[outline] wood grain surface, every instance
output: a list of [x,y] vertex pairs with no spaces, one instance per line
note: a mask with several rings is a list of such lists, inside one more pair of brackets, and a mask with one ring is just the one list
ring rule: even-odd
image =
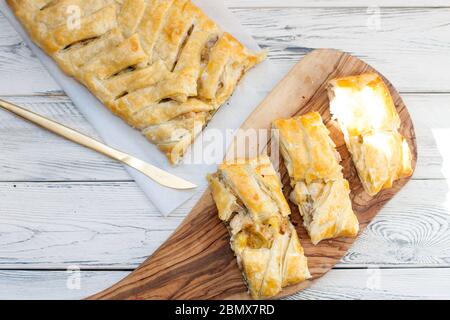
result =
[[[227,230],[217,216],[215,205],[208,189],[194,208],[177,230],[156,252],[132,273],[112,287],[89,298],[92,299],[244,299],[249,298],[230,246]],[[345,148],[342,135],[330,119],[326,89],[327,83],[331,78],[358,74],[373,70],[369,65],[350,55],[336,50],[322,49],[313,51],[297,64],[266,98],[243,124],[242,129],[269,129],[272,121],[278,118],[285,118],[315,110],[320,112],[329,129],[343,160],[344,174],[350,183],[352,203],[363,230],[384,205],[406,184],[409,179],[399,180],[391,189],[385,190],[372,198],[364,192],[348,152]],[[313,279],[284,289],[279,297],[289,295],[305,288],[332,268],[345,254],[356,239],[340,238],[324,241],[316,246],[312,245],[299,219],[298,211],[294,207],[292,216],[301,240]],[[413,155],[413,169],[418,155],[413,125],[408,112],[399,95],[386,79],[402,122],[401,131],[410,145]],[[289,193],[289,177],[283,167],[280,172],[286,193]]]
[[[450,7],[430,8],[432,2],[423,0],[419,8],[404,7],[395,5],[379,8],[380,27],[372,28],[367,25],[373,15],[364,4],[356,0],[348,1],[356,7],[340,7],[341,1],[324,1],[321,7],[302,7],[303,1],[295,0],[287,0],[291,7],[286,9],[280,0],[271,0],[272,4],[279,3],[275,6],[270,5],[270,1],[254,0],[252,6],[246,7],[246,2],[235,0],[231,10],[241,22],[246,31],[250,33],[261,47],[268,50],[270,59],[280,72],[287,72],[302,57],[315,48],[334,48],[343,50],[365,60],[391,80],[400,92],[450,92],[450,66],[447,62],[450,45],[448,40],[450,13]],[[48,94],[61,93],[61,89],[53,80],[3,16],[0,15],[0,68],[2,68],[2,79],[9,79],[0,85],[0,95],[38,94]],[[409,0],[404,6],[413,3]]]

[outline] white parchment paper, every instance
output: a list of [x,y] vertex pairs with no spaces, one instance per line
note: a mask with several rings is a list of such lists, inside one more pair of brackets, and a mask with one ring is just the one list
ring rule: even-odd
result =
[[[105,143],[113,147],[133,155],[152,164],[201,186],[206,185],[205,174],[215,171],[217,164],[222,160],[223,154],[219,153],[212,156],[208,154],[208,163],[193,164],[183,163],[175,167],[170,165],[165,156],[139,133],[113,114],[105,107],[83,86],[73,79],[65,75],[54,62],[33,43],[13,14],[4,0],[0,1],[0,10],[14,27],[51,75],[66,93],[84,116],[95,128]],[[262,100],[270,89],[278,82],[281,76],[273,67],[269,61],[265,61],[253,69],[244,77],[230,101],[219,110],[202,134],[207,135],[207,130],[219,130],[223,132],[237,129]],[[163,187],[130,167],[126,167],[128,172],[156,207],[166,216],[195,194],[196,190],[181,191]],[[201,8],[226,31],[232,34],[249,48],[256,51],[260,50],[256,42],[244,30],[240,23],[225,6],[222,0],[193,0]],[[189,160],[191,151],[204,152],[205,146],[200,136],[186,156]],[[211,143],[222,143],[222,141],[212,141]]]

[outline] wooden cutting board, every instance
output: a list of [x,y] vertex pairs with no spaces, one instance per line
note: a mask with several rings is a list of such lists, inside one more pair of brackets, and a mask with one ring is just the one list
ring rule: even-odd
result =
[[[226,228],[217,216],[217,211],[209,191],[208,189],[177,230],[159,249],[131,274],[110,288],[91,297],[88,299],[250,299],[229,244],[229,236]],[[386,203],[408,182],[409,178],[397,181],[391,189],[385,190],[372,198],[365,193],[359,180],[349,154],[344,144],[343,137],[333,121],[330,121],[329,104],[326,90],[327,82],[332,78],[359,74],[375,70],[362,61],[348,54],[336,50],[320,49],[311,52],[299,62],[265,99],[243,124],[242,129],[269,129],[273,120],[302,114],[314,110],[320,112],[343,159],[344,174],[350,183],[353,208],[360,222],[360,233]],[[279,297],[289,295],[307,287],[333,267],[345,254],[355,240],[350,238],[340,238],[322,241],[318,246],[312,245],[305,230],[301,224],[298,209],[291,205],[292,213],[291,217],[297,229],[308,260],[309,268],[313,277],[310,281],[288,287],[283,290]],[[406,138],[412,151],[413,169],[416,165],[417,151],[415,135],[410,115],[398,93],[388,81],[384,79],[388,85],[402,121],[401,132]],[[280,170],[286,196],[290,193],[289,178],[283,166]]]

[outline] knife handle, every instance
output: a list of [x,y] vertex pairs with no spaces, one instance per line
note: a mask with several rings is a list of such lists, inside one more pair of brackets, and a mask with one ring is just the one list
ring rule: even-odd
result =
[[21,117],[42,127],[67,139],[77,143],[121,162],[126,162],[130,156],[120,151],[106,145],[94,139],[72,129],[63,125],[46,118],[35,113],[8,102],[0,99],[0,106],[9,111]]

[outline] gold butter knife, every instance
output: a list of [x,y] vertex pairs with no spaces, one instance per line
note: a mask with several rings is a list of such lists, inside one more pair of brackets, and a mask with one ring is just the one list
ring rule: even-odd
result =
[[176,189],[189,189],[196,188],[196,185],[169,173],[130,155],[115,149],[72,129],[16,105],[0,99],[0,107],[1,107],[21,117],[63,137],[93,150],[101,153],[111,158],[126,164],[144,174],[163,186]]

